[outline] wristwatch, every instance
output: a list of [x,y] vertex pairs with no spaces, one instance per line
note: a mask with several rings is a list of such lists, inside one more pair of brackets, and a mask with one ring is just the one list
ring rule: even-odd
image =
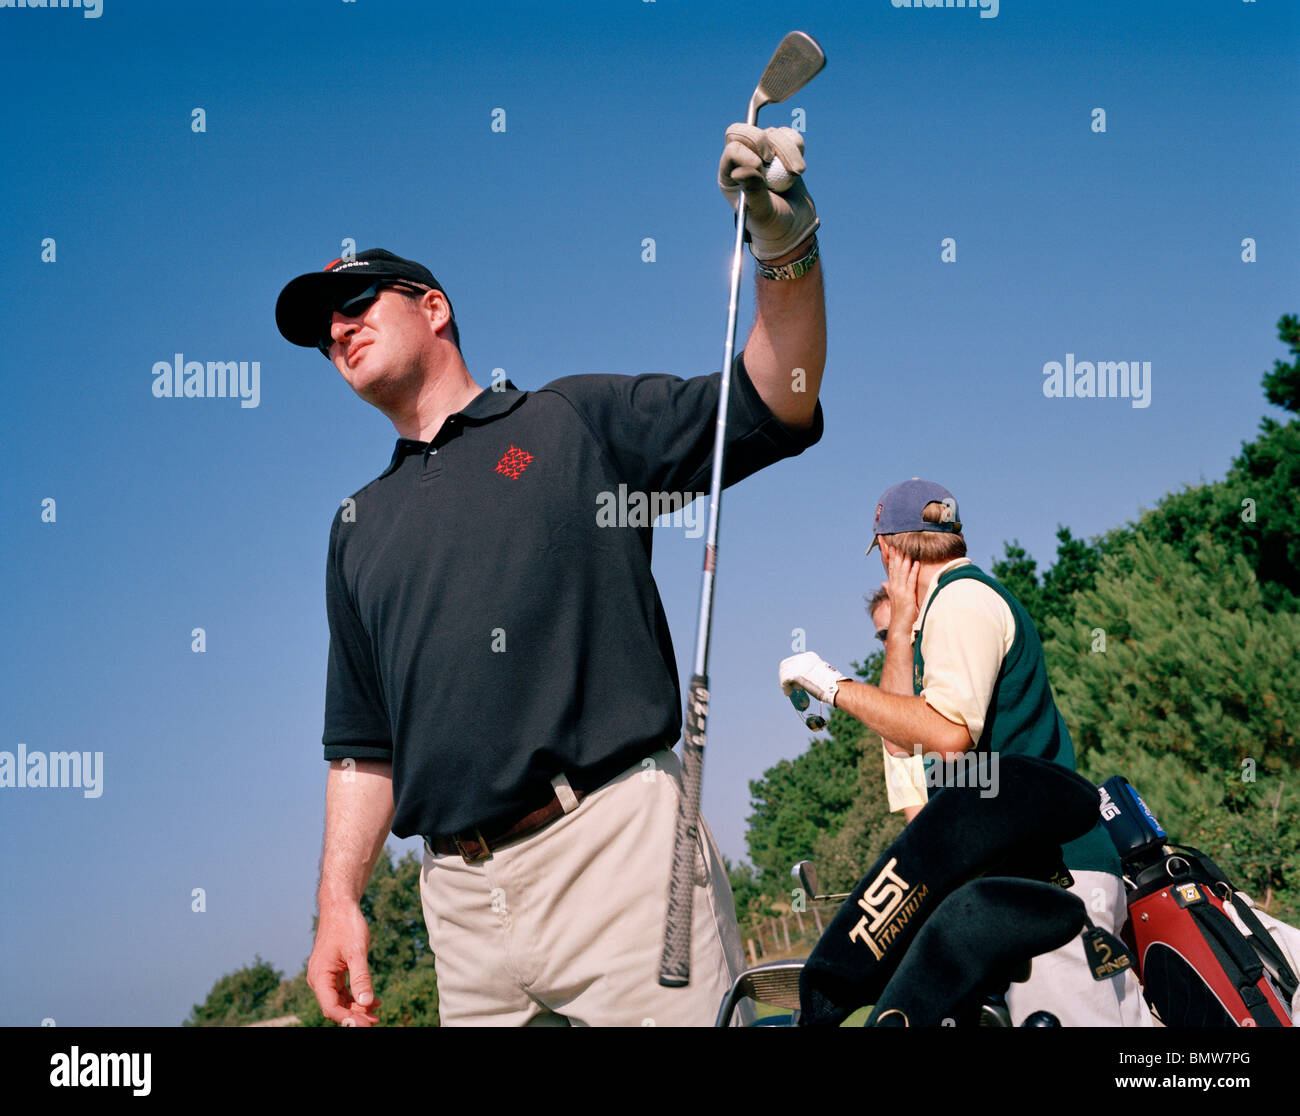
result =
[[797,260],[777,266],[772,266],[756,259],[757,273],[765,279],[778,281],[798,278],[808,272],[819,257],[819,245],[815,235],[810,248],[804,256]]

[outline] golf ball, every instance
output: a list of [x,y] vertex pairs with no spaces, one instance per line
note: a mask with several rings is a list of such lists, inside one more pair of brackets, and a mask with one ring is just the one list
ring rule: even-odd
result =
[[788,171],[778,156],[774,156],[765,173],[766,182],[769,188],[778,193],[784,193],[792,184],[797,176]]

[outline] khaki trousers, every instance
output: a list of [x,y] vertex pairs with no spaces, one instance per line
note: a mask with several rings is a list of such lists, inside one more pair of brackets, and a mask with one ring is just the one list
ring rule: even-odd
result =
[[711,1026],[734,977],[743,969],[743,956],[730,886],[718,850],[701,817],[693,909],[691,980],[686,988],[662,988],[658,982],[673,844],[680,793],[680,764],[674,751],[663,749],[582,799],[571,811],[536,834],[500,848],[482,862],[467,865],[460,856],[425,853],[421,877],[421,898],[435,960],[441,1023],[448,1026]]

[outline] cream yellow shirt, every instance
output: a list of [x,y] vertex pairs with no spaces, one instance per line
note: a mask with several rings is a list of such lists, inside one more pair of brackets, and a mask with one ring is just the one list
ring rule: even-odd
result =
[[943,573],[972,563],[964,557],[945,564],[934,576],[912,629],[913,645],[924,616],[925,624],[921,647],[924,664],[922,697],[934,709],[948,719],[965,725],[973,742],[979,741],[1001,664],[1014,643],[1016,632],[1015,619],[1005,600],[994,590],[975,579],[961,579],[947,585],[926,616],[926,610]]
[[[1000,667],[1015,639],[1015,619],[1003,598],[983,583],[963,578],[947,586],[928,617],[922,639],[922,651],[925,667],[921,697],[942,716],[966,726],[972,742],[979,740]],[[890,810],[896,812],[911,806],[925,805],[929,795],[921,756],[896,756],[883,748],[884,769]],[[972,563],[967,557],[947,562],[934,576],[912,629],[912,644],[942,573]]]

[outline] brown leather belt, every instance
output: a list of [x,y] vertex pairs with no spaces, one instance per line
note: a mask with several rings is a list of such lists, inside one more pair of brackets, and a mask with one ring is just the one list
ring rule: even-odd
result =
[[[440,855],[458,854],[468,863],[476,863],[487,859],[494,849],[509,842],[530,836],[564,815],[565,811],[557,796],[553,795],[548,803],[512,821],[499,819],[482,827],[476,826],[448,836],[425,837],[425,844],[432,853]],[[580,802],[587,793],[576,787],[572,789],[575,799]]]
[[[487,859],[495,848],[531,835],[563,816],[565,810],[555,790],[545,804],[519,817],[498,818],[447,836],[424,836],[424,843],[430,852],[437,855],[459,855],[468,863],[473,864]],[[637,763],[661,748],[672,748],[671,740],[638,756],[637,752],[612,757],[572,778],[569,788],[578,802]]]

